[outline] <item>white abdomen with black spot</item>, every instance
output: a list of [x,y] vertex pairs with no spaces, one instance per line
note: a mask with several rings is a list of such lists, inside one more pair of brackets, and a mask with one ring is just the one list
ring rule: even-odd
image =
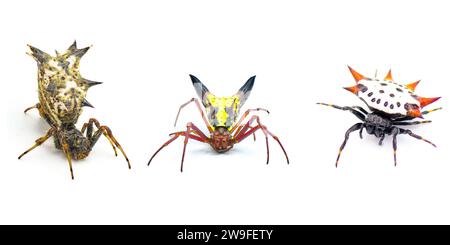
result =
[[362,100],[370,107],[377,110],[390,114],[398,114],[406,116],[408,112],[407,105],[416,105],[420,108],[420,102],[416,99],[416,95],[409,89],[405,86],[400,84],[395,83],[391,81],[375,79],[366,78],[358,81],[359,87],[359,91],[357,95]]

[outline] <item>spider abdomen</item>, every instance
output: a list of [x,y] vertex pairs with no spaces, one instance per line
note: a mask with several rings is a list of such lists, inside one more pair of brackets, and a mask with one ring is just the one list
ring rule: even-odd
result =
[[372,78],[365,77],[349,67],[350,70],[357,83],[355,86],[345,88],[356,95],[373,111],[378,112],[389,118],[414,118],[423,116],[421,112],[422,108],[432,103],[441,97],[429,98],[421,97],[414,93],[416,87],[419,81],[404,85],[394,82],[390,70],[384,79]]
[[78,49],[75,42],[63,53],[56,52],[56,56],[52,56],[34,47],[29,46],[31,51],[29,54],[37,61],[38,67],[38,88],[40,107],[45,118],[50,125],[59,127],[64,124],[76,123],[82,111],[83,106],[93,107],[86,99],[87,90],[94,85],[100,84],[100,82],[95,82],[82,78],[79,69],[79,63],[81,58],[87,51],[89,47]]

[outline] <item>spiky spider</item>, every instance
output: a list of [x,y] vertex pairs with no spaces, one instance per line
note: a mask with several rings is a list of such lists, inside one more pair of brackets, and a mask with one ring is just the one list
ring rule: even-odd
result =
[[[180,136],[185,136],[181,164],[181,173],[183,169],[186,146],[190,138],[204,143],[208,143],[216,152],[222,153],[231,149],[233,145],[239,143],[254,133],[259,129],[263,132],[266,141],[267,157],[267,165],[269,162],[269,153],[268,136],[270,135],[279,144],[285,155],[288,165],[289,159],[285,150],[278,137],[271,133],[265,125],[261,124],[260,119],[257,115],[253,115],[247,123],[242,124],[242,121],[248,116],[250,112],[261,111],[269,113],[268,110],[260,108],[247,110],[237,122],[240,109],[249,96],[255,81],[255,76],[251,77],[239,90],[235,95],[228,97],[218,97],[209,92],[207,88],[199,79],[192,75],[190,76],[194,87],[206,111],[207,116],[206,118],[198,100],[193,98],[184,104],[180,106],[175,122],[175,126],[182,108],[191,103],[195,103],[210,134],[209,138],[196,126],[191,122],[187,123],[187,127],[186,131],[176,132],[169,135],[173,137],[162,145],[152,156],[147,165],[149,165],[158,152],[175,140]],[[253,127],[251,125],[255,120],[257,125]]]
[[362,121],[362,123],[356,123],[346,131],[344,140],[340,148],[336,161],[336,167],[338,166],[338,162],[341,154],[351,133],[355,131],[359,130],[361,140],[364,127],[367,133],[379,138],[379,145],[381,145],[386,135],[393,135],[393,141],[394,161],[395,167],[397,164],[397,158],[396,154],[397,148],[397,136],[401,134],[405,134],[428,143],[436,147],[436,145],[407,129],[401,128],[397,126],[417,125],[432,122],[428,120],[420,121],[410,121],[416,118],[423,118],[424,115],[434,111],[442,109],[441,107],[435,109],[422,111],[422,108],[438,100],[441,97],[430,98],[426,98],[418,96],[414,93],[415,88],[420,81],[404,85],[399,84],[393,81],[391,72],[390,70],[383,80],[375,78],[367,78],[349,67],[351,73],[357,84],[351,87],[345,87],[345,89],[358,96],[367,106],[371,110],[368,112],[360,106],[345,106],[343,107],[331,104],[319,103],[318,104],[328,106],[345,111],[349,111]]
[[[53,135],[55,147],[64,152],[69,164],[71,178],[74,179],[72,164],[72,159],[80,160],[86,158],[102,134],[109,140],[117,157],[117,153],[116,146],[121,151],[127,162],[130,169],[131,167],[128,158],[120,145],[113,135],[109,127],[101,125],[96,119],[92,118],[84,124],[80,132],[75,125],[82,112],[82,106],[94,107],[85,99],[88,88],[102,83],[82,78],[79,71],[79,65],[81,57],[87,52],[90,47],[78,49],[75,41],[65,52],[61,54],[57,52],[54,57],[36,48],[29,45],[31,52],[27,54],[34,58],[37,62],[38,68],[38,85],[39,103],[26,109],[25,113],[32,109],[38,109],[40,116],[45,119],[50,126],[50,128],[44,136],[37,139],[34,145],[18,157],[19,159],[32,150],[42,144]],[[94,124],[98,131],[93,132]]]

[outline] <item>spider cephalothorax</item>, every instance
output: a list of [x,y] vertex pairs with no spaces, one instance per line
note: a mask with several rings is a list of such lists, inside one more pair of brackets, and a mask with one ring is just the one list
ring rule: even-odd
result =
[[[128,159],[122,148],[112,134],[111,130],[106,126],[101,126],[99,122],[95,119],[90,119],[89,122],[84,124],[81,131],[75,128],[75,124],[82,112],[82,106],[94,107],[86,100],[86,94],[89,88],[102,83],[89,80],[82,77],[79,71],[79,65],[81,57],[87,52],[90,47],[78,49],[75,41],[64,53],[56,52],[56,56],[52,56],[36,48],[29,45],[31,52],[27,53],[37,61],[38,69],[38,91],[39,103],[26,109],[25,112],[34,108],[38,109],[40,116],[46,120],[50,127],[46,135],[36,140],[36,144],[19,156],[19,160],[24,155],[53,136],[56,148],[63,150],[68,160],[72,178],[73,180],[73,175],[71,158],[78,160],[86,158],[99,138],[103,134],[109,140],[117,156],[116,146],[124,154],[130,168]],[[97,132],[93,132],[94,124],[98,128]],[[86,135],[83,134],[87,130]]]
[[346,133],[344,141],[340,147],[338,156],[336,162],[337,167],[341,153],[345,146],[351,132],[359,130],[361,139],[364,127],[367,133],[380,138],[379,143],[381,145],[386,135],[393,135],[394,160],[395,166],[397,163],[396,155],[397,145],[397,135],[402,134],[407,134],[414,138],[422,140],[434,146],[434,144],[409,130],[398,127],[401,126],[413,125],[432,122],[428,120],[420,121],[410,121],[417,118],[423,118],[424,115],[442,108],[427,110],[421,110],[426,106],[438,100],[441,97],[430,98],[420,97],[413,92],[419,81],[405,85],[402,85],[393,81],[391,72],[390,70],[384,79],[372,78],[365,77],[349,67],[351,73],[356,81],[356,85],[344,88],[356,95],[369,107],[370,113],[358,106],[349,107],[347,106],[343,107],[324,103],[317,103],[323,105],[330,106],[337,109],[349,111],[359,118],[363,122],[354,124]]
[[[254,115],[247,123],[241,124],[251,111],[264,111],[268,113],[268,111],[262,108],[252,109],[248,109],[239,120],[237,120],[242,106],[249,96],[254,84],[255,76],[251,77],[239,90],[235,95],[228,97],[219,97],[209,92],[207,88],[199,79],[192,75],[190,76],[194,87],[205,109],[206,115],[204,114],[199,101],[195,98],[193,98],[179,108],[175,123],[176,124],[181,109],[190,103],[194,101],[210,134],[209,138],[196,126],[191,122],[187,124],[187,130],[171,134],[172,138],[160,147],[153,155],[148,163],[149,164],[159,151],[180,136],[185,136],[183,152],[181,163],[181,171],[183,170],[183,166],[185,151],[188,139],[192,139],[209,144],[214,150],[220,153],[228,151],[236,144],[253,134],[260,128],[264,134],[266,139],[267,155],[267,164],[269,160],[268,135],[274,138],[278,143],[282,149],[289,164],[289,159],[279,139],[268,130],[266,126],[262,125],[258,116]],[[254,121],[258,122],[256,126],[251,126]]]
[[234,143],[234,139],[231,134],[227,129],[227,128],[220,126],[221,127],[216,127],[216,128],[211,135],[210,145],[211,145],[213,149],[220,153],[225,152],[229,150],[233,147]]

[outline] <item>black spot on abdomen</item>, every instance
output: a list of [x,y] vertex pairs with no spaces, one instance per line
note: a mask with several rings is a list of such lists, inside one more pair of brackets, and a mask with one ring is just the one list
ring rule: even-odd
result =
[[360,90],[363,94],[364,93],[368,90],[367,86],[366,86],[362,84],[358,84],[358,86],[359,92]]

